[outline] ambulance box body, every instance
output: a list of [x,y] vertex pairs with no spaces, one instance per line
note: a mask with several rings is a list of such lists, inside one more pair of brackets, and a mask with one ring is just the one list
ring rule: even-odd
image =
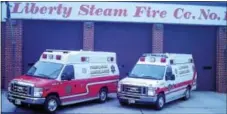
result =
[[117,92],[117,84],[119,80],[119,71],[118,67],[116,63],[117,59],[116,57],[116,53],[110,52],[78,51],[56,50],[46,50],[41,56],[39,61],[35,63],[25,75],[17,77],[10,82],[8,89],[8,97],[9,101],[16,105],[27,104],[39,104],[43,105],[46,110],[50,112],[54,112],[59,105],[66,105],[85,101],[97,99],[101,102],[105,102],[108,94]]
[[191,91],[196,89],[196,81],[197,77],[194,64],[192,54],[187,54],[159,53],[157,54],[152,53],[150,54],[144,54],[139,59],[137,63],[127,77],[121,80],[118,85],[118,96],[119,102],[123,105],[136,103],[141,104],[154,104],[158,110],[163,108],[164,104],[169,102],[180,98],[189,99]]

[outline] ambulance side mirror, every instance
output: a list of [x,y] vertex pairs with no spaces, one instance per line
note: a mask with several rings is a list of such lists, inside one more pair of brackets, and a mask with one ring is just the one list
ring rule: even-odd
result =
[[175,80],[175,75],[170,72],[166,74],[165,79],[168,80]]
[[68,75],[70,74],[64,73],[63,73],[61,77],[61,80],[68,80],[68,81],[72,80],[72,76]]
[[61,80],[69,80],[67,81],[74,79],[74,67],[72,65],[69,65],[65,66],[65,67],[61,76]]
[[173,73],[171,76],[171,80],[175,80],[175,75]]

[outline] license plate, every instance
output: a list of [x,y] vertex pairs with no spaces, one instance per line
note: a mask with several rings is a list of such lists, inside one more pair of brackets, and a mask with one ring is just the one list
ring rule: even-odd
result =
[[21,105],[21,100],[17,99],[15,100],[15,104],[20,105]]
[[135,103],[135,100],[134,99],[130,99],[127,101],[131,104]]

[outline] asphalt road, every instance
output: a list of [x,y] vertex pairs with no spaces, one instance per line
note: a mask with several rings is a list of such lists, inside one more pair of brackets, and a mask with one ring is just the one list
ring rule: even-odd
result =
[[[191,99],[187,101],[179,100],[170,103],[166,105],[164,109],[160,111],[156,111],[153,106],[143,105],[136,105],[122,106],[119,104],[117,99],[115,95],[111,96],[109,96],[109,98],[107,102],[101,104],[95,101],[91,101],[77,104],[60,107],[57,111],[57,113],[87,113],[108,114],[159,114],[178,114],[187,113],[196,114],[194,113],[201,114],[226,114],[226,102],[227,102],[226,98],[226,94],[222,94],[213,92],[199,92],[195,91],[197,92],[192,92],[192,94]],[[6,99],[5,94],[6,93],[2,92],[2,113],[6,112],[23,113],[21,114],[27,113],[25,114],[32,113],[45,113],[41,107],[19,107],[21,108],[16,107]]]

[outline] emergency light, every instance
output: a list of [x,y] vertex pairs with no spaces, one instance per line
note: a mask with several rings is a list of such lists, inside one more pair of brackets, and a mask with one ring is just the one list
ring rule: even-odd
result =
[[161,58],[161,63],[165,63],[166,62],[166,58]]
[[56,55],[56,60],[61,60],[61,55]]
[[47,57],[47,54],[43,54],[42,57],[44,59],[48,58]]
[[140,57],[140,61],[143,62],[145,61],[145,57]]
[[81,62],[88,62],[88,57],[81,57]]

